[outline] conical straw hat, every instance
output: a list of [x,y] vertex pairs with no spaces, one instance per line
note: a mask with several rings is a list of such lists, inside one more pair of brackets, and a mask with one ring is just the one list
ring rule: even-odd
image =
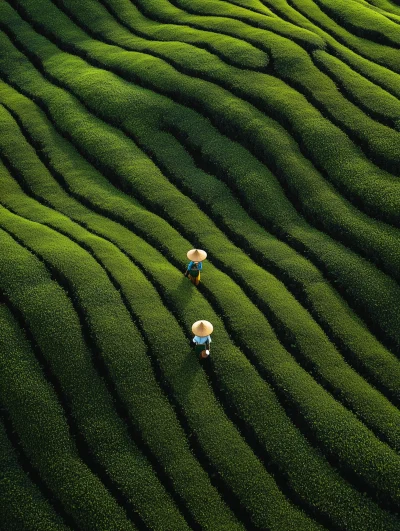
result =
[[192,332],[196,335],[200,337],[204,337],[207,336],[213,332],[213,325],[209,322],[205,320],[201,320],[196,322],[192,325]]
[[193,249],[189,251],[188,250],[187,256],[189,260],[194,261],[198,261],[196,262],[202,261],[207,258],[207,253],[203,250],[197,249]]

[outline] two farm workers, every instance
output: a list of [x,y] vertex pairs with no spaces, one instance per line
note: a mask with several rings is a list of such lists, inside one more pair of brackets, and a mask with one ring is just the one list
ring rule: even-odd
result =
[[[193,343],[195,343],[195,350],[201,359],[209,356],[210,352],[211,334],[213,330],[213,326],[209,321],[203,320],[199,320],[192,325],[192,331],[195,336],[193,339]],[[197,286],[200,281],[200,273],[202,270],[202,261],[207,258],[207,254],[204,250],[198,249],[193,249],[187,252],[187,257],[190,261],[185,272],[185,276],[189,278],[193,284]]]

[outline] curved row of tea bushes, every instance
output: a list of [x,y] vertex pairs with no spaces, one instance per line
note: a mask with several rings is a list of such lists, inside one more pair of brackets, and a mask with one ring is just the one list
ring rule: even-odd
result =
[[[225,58],[219,53],[211,53],[202,49],[184,44],[184,33],[181,42],[162,41],[159,33],[161,25],[144,18],[139,11],[135,13],[138,26],[134,34],[122,16],[114,11],[110,12],[98,2],[90,1],[85,4],[84,8],[76,11],[75,3],[65,2],[57,6],[59,10],[50,4],[49,9],[55,13],[56,17],[60,17],[60,10],[75,22],[74,26],[68,24],[69,41],[73,41],[82,37],[87,40],[87,36],[79,27],[80,20],[85,25],[85,29],[110,44],[117,44],[127,50],[153,54],[184,70],[188,69],[193,72],[209,68],[213,71],[227,74],[232,71],[247,69],[262,70],[268,67],[269,58],[267,53],[253,46],[253,59],[258,64],[248,65],[246,60],[241,61],[241,57],[239,53],[240,48],[235,49],[235,64],[231,59],[228,65]],[[24,5],[30,12],[40,14],[33,5]],[[235,44],[243,44],[246,51],[246,42],[236,39]],[[96,16],[96,26],[92,24],[93,16]],[[61,17],[59,24],[64,22]],[[86,22],[91,26],[89,30]]]
[[[339,25],[322,10],[322,4],[317,0],[290,0],[287,2],[291,5],[309,20],[317,29],[319,28],[352,51],[358,55],[371,61],[395,73],[400,73],[400,67],[396,58],[397,54],[396,50],[390,46],[373,42],[369,40],[358,37]],[[281,0],[274,0],[274,6],[276,1],[281,3]],[[271,0],[266,0],[268,6]],[[282,5],[287,4],[283,0]]]
[[[94,529],[135,529],[123,510],[108,492],[97,476],[81,461],[70,433],[66,419],[54,392],[47,382],[34,359],[26,353],[22,359],[16,359],[11,356],[24,355],[23,348],[5,355],[5,351],[1,351],[1,401],[9,413],[14,429],[18,435],[24,451],[44,481],[79,527]],[[61,291],[58,285],[50,279],[42,266],[30,274],[31,261],[36,260],[5,232],[0,230],[1,249],[0,260],[0,278],[1,288],[17,307],[25,298],[30,297],[37,312],[40,306],[39,298],[46,297],[47,315],[50,311],[62,314],[66,310],[58,305],[59,296]],[[52,328],[48,327],[46,333],[50,337]],[[2,222],[4,209],[0,207]],[[69,325],[67,316],[65,327]]]
[[[320,500],[315,502],[318,506],[329,507],[328,514],[332,512],[335,519],[351,521],[354,529],[365,529],[366,524],[363,517],[363,524],[359,522],[360,515],[348,516],[353,514],[354,502],[357,506],[364,499],[347,488],[338,478],[326,465],[322,465],[323,473],[321,477],[322,482],[321,485],[327,481],[334,482],[331,489],[327,492],[321,493],[320,487],[304,484],[305,479],[309,476],[311,468],[316,470],[312,475],[313,481],[322,473],[317,471],[321,466],[321,460],[304,448],[304,444],[296,433],[287,421],[283,420],[281,412],[274,420],[274,425],[276,425],[276,431],[274,431],[274,439],[270,440],[268,444],[268,450],[272,449],[275,459],[278,458],[282,465],[288,468],[297,491],[303,495],[307,492],[311,497],[312,500]],[[121,239],[123,243],[125,251],[133,252],[136,260],[145,260],[147,268],[151,264],[150,268],[155,279],[163,278],[168,280],[171,291],[177,295],[176,288],[180,273],[176,274],[171,277],[171,271],[168,271],[168,275],[160,275],[159,269],[162,263],[162,256],[152,251],[148,246],[143,247],[144,243],[137,239],[133,239],[129,232],[124,239],[121,233],[121,227],[118,231],[114,231],[111,235],[121,246]],[[241,402],[240,398],[244,391],[246,399],[254,395],[252,400],[261,401],[262,411],[270,417],[272,409],[276,410],[277,405],[276,400],[271,393],[269,400],[273,402],[263,405],[265,398],[265,387],[261,394],[256,391],[258,383],[255,388],[251,386],[249,392],[239,386],[233,394],[236,406],[248,414],[248,408],[245,401]],[[86,170],[81,176],[75,176],[75,185],[87,194],[91,194],[89,199],[100,205],[103,203],[104,194],[102,186],[99,190],[98,196],[95,200],[95,183],[98,179],[92,182],[91,186],[86,186],[82,185],[87,172]],[[141,226],[143,231],[148,231],[148,227],[151,226],[153,231],[158,230],[153,221],[147,220],[143,213],[139,213],[139,219],[136,214],[134,227]],[[127,224],[133,217],[128,215],[129,209],[127,206],[123,207],[122,201],[114,202],[110,206],[110,214],[118,211],[127,218]],[[373,504],[369,506],[368,511],[365,506],[361,512],[365,515],[369,522],[375,522],[373,525],[378,525],[376,522],[380,521],[382,516],[373,509]],[[336,509],[335,508],[338,501],[335,494],[335,500],[328,501],[325,497],[334,493],[339,494],[341,500]],[[193,320],[198,314],[198,303],[193,300]],[[182,244],[180,237],[175,248],[179,248],[179,252],[190,243]],[[77,169],[75,163],[69,171],[68,182],[73,177],[72,173]],[[261,419],[254,424],[259,426],[258,430],[260,437],[263,432],[263,423],[259,424]],[[246,381],[254,381],[254,376],[249,376],[253,373],[247,369]],[[187,308],[188,300],[188,296],[183,292],[182,303]],[[162,228],[160,227],[159,245],[163,246],[162,242],[166,239],[162,235]],[[228,365],[232,362],[231,355],[231,348],[225,361]],[[288,430],[291,435],[287,441],[286,446],[282,446],[282,439],[286,439]],[[253,424],[260,413],[255,410],[251,420]],[[174,238],[170,233],[167,238],[171,245]],[[298,445],[298,450],[294,453],[293,444]],[[186,316],[188,328],[191,316]],[[235,370],[232,370],[230,378],[235,376]],[[205,308],[206,313],[210,314],[210,309]],[[307,467],[307,473],[303,470],[303,466]],[[224,344],[230,340],[226,337],[224,342]],[[299,451],[299,460],[296,456]],[[106,235],[110,237],[109,230]],[[149,256],[153,258],[149,262]],[[220,374],[224,376],[224,370]],[[294,441],[290,441],[294,436]],[[265,441],[265,435],[262,436]],[[125,203],[129,200],[125,199]]]
[[[134,34],[130,34],[130,41],[135,43],[138,51],[146,51],[150,45],[152,50],[161,52],[165,54],[172,53],[182,53],[187,57],[189,53],[195,59],[204,49],[226,63],[240,68],[260,70],[268,65],[269,59],[266,52],[242,40],[226,35],[218,35],[213,32],[204,30],[197,30],[190,27],[170,24],[162,26],[156,23],[150,24],[140,13],[136,11],[138,17],[151,34],[145,38],[143,29],[139,28]],[[116,28],[106,28],[102,20],[113,7],[108,5],[104,7],[100,2],[82,4],[79,13],[84,17],[90,16],[92,8],[99,19],[92,31],[99,31],[100,27],[104,31],[109,31]],[[71,5],[56,0],[56,4],[62,11]],[[121,16],[123,20],[124,11],[118,5],[118,11],[122,11]],[[132,10],[136,10],[134,6],[128,3]]]
[[[146,51],[153,53],[184,73],[215,82],[240,97],[262,107],[280,122],[286,123],[313,161],[324,170],[333,183],[344,191],[348,197],[374,215],[398,224],[398,207],[396,201],[398,185],[397,179],[376,167],[343,135],[342,131],[328,122],[296,92],[285,84],[275,87],[279,81],[264,74],[236,71],[232,68],[207,65],[186,57],[154,50],[154,43],[150,42]],[[274,60],[274,70],[284,79],[303,90],[321,105],[323,112],[330,113],[339,125],[356,137],[356,142],[361,142],[371,154],[382,160],[397,171],[398,167],[396,145],[400,140],[400,135],[382,124],[378,124],[341,96],[333,82],[315,67],[306,53],[293,43],[272,34],[268,41],[270,53]],[[85,30],[90,30],[94,12],[96,15],[96,34],[110,43],[121,45],[126,49],[139,50],[133,38],[129,39],[127,32],[101,11],[99,4],[93,1],[87,14],[69,2],[64,3],[84,25]],[[51,25],[43,26],[49,14],[43,17],[43,10],[23,2],[29,12],[47,31],[51,30],[54,35],[67,35],[67,29],[61,18],[51,17]],[[357,167],[337,169],[337,155],[358,160]],[[80,32],[76,27],[69,27],[69,41],[79,40]],[[318,149],[313,147],[320,144],[322,126],[329,141]],[[310,109],[309,124],[304,122],[304,108]],[[84,49],[96,61],[101,55],[91,52],[86,45]],[[294,111],[294,97],[298,99],[298,105]],[[147,30],[138,25],[142,35]],[[59,26],[55,28],[54,19],[59,20]],[[74,29],[77,34],[74,40],[71,34]],[[332,156],[332,143],[337,147]],[[283,104],[276,100],[276,92]],[[315,53],[327,54],[318,49]],[[271,85],[271,89],[266,89],[266,83]],[[291,113],[287,112],[289,100]],[[390,95],[390,102],[397,100]],[[293,62],[293,55],[297,56],[297,61]],[[314,127],[320,121],[321,127]],[[364,192],[367,185],[369,193]],[[315,129],[315,135],[309,135]],[[283,100],[283,93],[288,95]]]
[[268,16],[274,16],[273,12],[264,5],[261,0],[227,0],[225,1],[234,6],[239,6],[243,7],[248,10],[252,11]]
[[388,16],[392,13],[398,16],[400,16],[400,6],[397,6],[388,0],[369,0],[368,4],[372,9],[374,5],[375,6],[385,11],[386,15],[387,16]]
[[[259,16],[253,21],[247,21],[248,24],[257,29],[260,28],[267,30],[273,31],[296,42],[306,48],[311,50],[318,43],[317,47],[320,48],[320,41],[314,32],[294,25],[282,18],[274,16],[265,18]],[[172,14],[181,20],[182,17],[192,19],[200,18],[207,22],[215,14],[216,8],[216,2],[211,1],[205,2],[199,2],[195,0],[192,2],[185,0],[168,0],[163,1],[164,7],[161,11],[170,17]],[[221,28],[224,28],[225,21],[221,18]],[[138,0],[138,2],[143,9],[143,0]],[[151,9],[154,9],[154,3],[150,3]],[[240,31],[241,26],[239,24],[236,28]]]
[[[145,253],[143,254],[148,255],[148,251]],[[229,290],[228,289],[228,291],[229,291]],[[267,409],[266,408],[266,410],[267,410]]]
[[[166,4],[165,2],[159,3],[155,0],[136,0],[135,5],[145,16],[154,20],[162,24],[178,24],[187,25],[202,30],[206,30],[240,39],[253,45],[264,49],[266,45],[265,40],[265,30],[269,30],[274,31],[293,40],[308,50],[324,47],[324,41],[314,33],[305,29],[287,23],[283,20],[276,17],[262,17],[262,22],[259,23],[262,28],[252,26],[237,20],[231,20],[220,17],[200,15],[195,15],[188,13],[169,2]],[[126,0],[103,0],[104,3],[114,5],[117,3],[126,2]]]
[[[171,195],[172,191],[164,190],[163,192],[163,185],[165,189],[165,185],[160,182],[157,183],[156,189],[149,189],[150,181],[146,183],[146,188],[149,190],[150,198],[147,195],[147,201],[154,202],[156,196],[161,194],[160,203],[159,207],[164,208],[165,206],[165,202],[167,197]],[[388,434],[388,427],[391,423],[386,423],[385,427],[380,421],[380,417],[377,413],[376,415],[367,414],[366,418],[368,423],[372,421],[372,425],[379,425],[378,431],[383,430],[387,435],[394,445],[398,443],[394,442],[397,440],[397,435],[394,435],[394,438]],[[360,409],[360,405],[366,401],[364,396],[361,401],[355,397],[356,394],[354,390],[350,390],[350,394],[346,397],[352,401],[357,400],[353,405],[358,411]],[[306,343],[305,345],[304,341],[300,348],[309,357],[311,353],[310,349],[307,350]],[[294,332],[295,336],[300,335],[300,329],[302,332],[304,328],[301,325],[297,332]],[[121,164],[124,159],[123,153],[122,152],[118,158]],[[188,207],[182,205],[182,212],[187,211]],[[184,226],[185,224],[184,217],[180,225]],[[315,352],[312,356],[315,360],[315,355],[319,356]],[[268,304],[268,297],[263,301]],[[378,402],[381,402],[381,399],[377,397]],[[176,199],[174,196],[173,200],[176,204]],[[389,426],[389,432],[393,430]],[[323,342],[325,341],[324,336],[322,336]],[[141,187],[141,183],[138,183],[138,186]],[[289,323],[289,329],[292,324]],[[371,421],[373,416],[375,420]],[[211,232],[214,229],[210,228]],[[330,382],[331,380],[329,377],[328,379]],[[243,270],[246,270],[245,266]],[[293,306],[290,303],[289,306]],[[319,341],[319,343],[321,339],[321,335]],[[281,312],[282,308],[279,309]],[[224,244],[221,242],[222,246]],[[349,398],[351,395],[351,399]]]
[[[144,347],[140,348],[140,341],[133,336],[123,310],[119,308],[112,291],[108,289],[101,277],[106,275],[95,263],[90,266],[90,261],[76,244],[68,243],[65,237],[56,235],[45,227],[15,219],[12,229],[17,230],[17,220],[22,226],[23,234],[18,233],[28,246],[34,246],[35,252],[44,253],[45,259],[73,285],[73,292],[84,310],[89,328],[104,359],[119,393],[138,427],[143,438],[149,445],[161,465],[172,477],[176,489],[189,508],[195,519],[205,525],[211,521],[234,528],[236,524],[210,484],[208,478],[191,456],[186,446],[184,432],[178,429],[176,420],[159,393]],[[84,239],[85,230],[47,208],[27,198],[21,200],[18,193],[10,191],[7,203],[20,214],[40,219],[84,241],[89,246],[93,246],[102,260],[114,260],[114,276],[125,275],[126,280],[130,276],[112,255],[112,246],[100,238],[89,235]],[[144,511],[148,519],[151,512],[151,504],[159,496],[160,510],[155,526],[162,529],[163,518],[159,515],[171,513],[170,525],[184,529],[185,525],[167,505],[162,512],[162,493],[153,492],[153,497],[149,494]],[[42,238],[45,244],[38,244],[34,238],[34,230]],[[81,266],[77,272],[72,265],[78,260]],[[123,479],[115,473],[116,482],[121,483]],[[150,483],[143,473],[142,480],[144,484]],[[228,439],[229,432],[225,425],[225,434]],[[120,262],[127,260],[121,253]],[[145,397],[147,408],[142,408]],[[112,353],[118,350],[118,359]],[[142,385],[138,386],[137,377]],[[104,449],[106,457],[108,449]]]
[[[66,531],[71,528],[66,525],[29,475],[20,465],[16,452],[8,438],[2,421],[0,419],[0,468],[1,472],[0,489],[1,493],[0,502],[0,520],[3,528],[12,531],[40,529],[44,531]],[[0,357],[5,357],[18,365],[22,363],[23,354],[29,357],[33,356],[13,316],[5,304],[1,302],[0,307]]]
[[[103,7],[125,27],[130,29],[131,36],[135,36],[139,33],[148,39],[165,43],[170,39],[177,40],[183,42],[189,42],[187,35],[196,39],[195,42],[204,34],[210,34],[218,42],[225,39],[234,40],[237,47],[237,52],[234,60],[230,58],[231,64],[241,68],[254,68],[250,56],[247,60],[242,60],[242,54],[239,47],[243,45],[245,51],[248,47],[252,47],[252,53],[261,59],[262,55],[266,53],[261,39],[252,39],[253,45],[243,38],[243,32],[241,37],[232,37],[223,31],[219,31],[216,25],[213,26],[213,31],[207,31],[203,23],[203,17],[191,18],[186,18],[184,22],[171,23],[173,22],[160,23],[150,18],[142,13],[141,9],[147,13],[147,4],[143,4],[139,7],[128,0],[102,0],[96,5],[90,4],[102,18],[105,18]],[[53,1],[60,9],[67,7],[65,2],[61,5],[58,0]],[[257,69],[265,68],[268,61],[260,62]],[[68,3],[68,11],[74,11],[74,4]],[[190,25],[197,19],[200,23],[200,27]],[[86,19],[86,10],[83,10],[83,15]],[[97,27],[91,27],[92,31],[96,31]],[[257,33],[258,38],[261,34]]]
[[43,496],[34,483],[19,465],[14,451],[7,437],[1,422],[0,423],[0,464],[2,475],[0,486],[1,493],[0,506],[0,513],[2,525],[8,531],[15,531],[40,529],[44,531],[66,531],[72,529],[63,524],[51,505]]
[[[265,14],[261,14],[250,10],[237,4],[235,5],[230,5],[229,2],[223,1],[215,2],[208,0],[204,0],[198,8],[197,13],[218,18],[220,17],[237,20],[254,27],[263,27],[265,20]],[[172,6],[173,2],[171,2]]]
[[398,25],[384,16],[359,3],[338,0],[333,4],[326,1],[328,0],[314,0],[321,10],[328,14],[332,20],[349,31],[349,33],[357,35],[362,38],[384,44],[397,49],[400,45],[400,35],[398,29]]
[[398,74],[358,54],[343,44],[342,40],[339,36],[339,41],[319,25],[312,21],[309,14],[310,10],[315,9],[315,5],[309,3],[304,7],[307,0],[297,3],[293,0],[274,0],[274,6],[279,14],[293,23],[310,30],[321,36],[326,43],[326,50],[330,53],[338,58],[364,77],[387,91],[396,97],[400,97],[400,88],[398,82]]
[[[375,301],[375,297],[369,297],[365,300],[363,300],[363,307],[369,308],[373,308],[372,315],[374,315],[374,319],[378,321],[383,318],[383,319],[387,320],[388,316],[387,314],[392,312],[393,307],[393,303],[389,304],[389,309],[384,313],[376,311]],[[349,284],[346,284],[346,291],[352,291],[354,288],[358,290],[357,286],[358,282],[354,282],[354,274],[352,280]],[[363,292],[366,289],[377,289],[377,280],[375,280],[371,287],[371,282],[367,282],[366,284],[363,284]],[[388,336],[392,335],[394,340],[396,341],[397,335],[396,331],[393,335],[389,332]],[[385,303],[379,295],[378,305],[379,304]],[[382,284],[382,280],[378,280],[378,283],[380,283],[379,289],[381,290],[383,286]],[[356,297],[352,297],[357,301],[360,297],[359,293]],[[371,268],[369,268],[368,275],[369,277],[372,273]],[[387,333],[389,328],[385,324],[385,332]],[[13,68],[12,74],[15,76],[15,68]],[[389,291],[388,296],[389,300],[392,296]],[[365,274],[365,271],[359,271],[360,274]],[[343,270],[343,264],[341,264],[341,270]],[[266,210],[262,206],[262,211]],[[389,320],[393,319],[389,315]],[[379,316],[377,320],[376,318],[377,314]],[[68,119],[68,115],[64,118]],[[278,192],[282,195],[281,191]],[[363,270],[366,268],[363,266]],[[266,185],[264,183],[263,187]],[[318,256],[321,254],[319,252]],[[331,264],[328,266],[331,267]],[[301,223],[303,224],[303,220]],[[260,199],[260,197],[257,198]],[[332,260],[329,261],[332,262]],[[387,280],[384,281],[387,282]]]
[[[377,2],[370,2],[366,0],[352,0],[368,9],[370,15],[376,13],[378,13],[391,21],[398,22],[400,21],[400,12],[396,13],[393,11],[397,8],[393,4],[391,6],[383,0],[381,2],[377,0]],[[384,9],[382,8],[383,4],[385,7]]]
[[329,53],[323,50],[317,50],[312,55],[314,61],[341,89],[346,94],[359,106],[376,119],[392,127],[396,125],[400,118],[400,104],[399,99],[387,92],[358,73],[341,60]]

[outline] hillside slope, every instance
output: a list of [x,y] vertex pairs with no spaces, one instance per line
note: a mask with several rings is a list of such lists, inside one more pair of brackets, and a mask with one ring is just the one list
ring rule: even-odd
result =
[[[6,0],[0,3],[0,518],[6,530],[241,530],[301,531],[305,530],[400,531],[400,5],[397,0],[52,0]],[[191,324],[203,318],[214,325],[210,359],[199,361],[191,348]],[[188,249],[202,248],[208,252],[198,288],[183,276]]]

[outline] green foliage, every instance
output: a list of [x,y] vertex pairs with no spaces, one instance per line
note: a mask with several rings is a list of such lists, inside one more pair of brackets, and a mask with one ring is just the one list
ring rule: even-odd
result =
[[[258,435],[265,444],[268,451],[272,451],[275,458],[283,465],[287,466],[291,473],[293,483],[301,493],[306,488],[308,496],[320,498],[318,503],[328,504],[331,512],[335,513],[333,507],[335,503],[321,500],[319,489],[314,492],[310,485],[304,485],[304,473],[303,466],[306,466],[308,471],[314,466],[317,470],[322,467],[321,476],[321,481],[333,481],[335,485],[331,491],[336,493],[338,488],[343,494],[342,499],[351,501],[356,494],[351,492],[344,484],[340,485],[337,478],[329,472],[329,468],[315,455],[310,452],[298,436],[295,429],[285,418],[283,411],[279,412],[280,408],[270,390],[267,404],[265,401],[265,393],[267,388],[263,386],[257,391],[260,386],[260,380],[248,365],[244,365],[240,357],[237,360],[235,366],[231,367],[235,346],[229,346],[229,337],[223,334],[218,340],[226,347],[226,359],[222,361],[222,368],[219,372],[224,380],[228,392],[238,410],[244,417],[245,421],[258,428]],[[170,300],[182,308],[182,319],[185,319],[187,330],[189,330],[191,322],[198,317],[200,312],[209,315],[214,323],[218,323],[218,317],[212,313],[212,309],[208,307],[202,308],[198,299],[194,299],[189,305],[189,292],[190,286],[186,283],[186,290],[179,280],[180,274],[169,267],[163,266],[162,256],[152,250],[137,238],[132,241],[132,235],[123,236],[122,227],[112,232],[108,230],[104,232],[105,221],[102,219],[102,233],[112,238],[136,259],[140,260],[153,279],[162,279],[162,288],[165,295],[165,301]],[[143,304],[151,294],[151,285],[139,286],[135,284],[128,288],[125,283],[124,291],[129,295],[130,290],[135,293],[135,297],[129,297],[133,305],[137,300],[138,306],[138,311],[153,344],[160,343],[155,352],[160,353],[166,349],[169,356],[164,359],[163,373],[168,374],[174,389],[183,385],[183,389],[186,389],[187,383],[192,381],[193,376],[187,380],[191,373],[178,368],[182,361],[180,355],[176,353],[184,349],[186,344],[183,338],[181,349],[177,349],[180,332],[171,326],[171,321],[166,313],[165,318],[161,317],[165,311],[154,298],[148,305]],[[277,410],[277,415],[274,421],[276,428],[274,439],[270,440],[266,439],[262,427],[269,423],[268,419],[262,420],[266,414],[270,418],[272,410]],[[207,394],[204,389],[200,386],[198,399],[190,399],[200,404],[200,411],[206,411],[209,416],[210,409],[204,406]],[[238,373],[243,374],[243,378],[248,382],[249,391],[234,385],[235,377]],[[382,517],[372,516],[376,510],[372,507],[363,509],[369,521],[377,523]],[[343,519],[343,510],[347,520],[351,511],[342,507],[342,502],[335,518]],[[177,259],[183,246],[187,247],[189,243],[177,241]],[[290,437],[282,448],[282,437],[289,432],[295,441],[290,442]],[[293,459],[295,455],[298,468],[298,472],[293,472]],[[159,321],[168,323],[161,335]],[[175,387],[175,382],[177,373],[182,380],[180,386]],[[172,240],[170,230],[167,238],[171,247],[175,248]],[[149,313],[148,320],[143,321],[147,306]],[[190,410],[183,401],[185,412],[190,416]],[[227,281],[221,282],[218,278],[216,284],[224,286]],[[208,453],[212,447],[209,441],[206,446]],[[297,445],[299,454],[295,454],[292,449]],[[198,428],[196,432],[200,438],[204,436]],[[137,278],[138,272],[134,275],[126,275],[132,279]],[[195,370],[196,366],[193,360],[189,366]],[[249,401],[254,404],[254,411],[248,406]],[[305,454],[302,458],[300,448],[304,448]],[[86,224],[90,217],[81,218]],[[180,402],[183,396],[177,390]],[[170,336],[172,338],[165,343],[165,338]],[[99,223],[93,226],[99,231]],[[232,284],[229,285],[228,294],[232,289]],[[213,427],[212,436],[215,439],[215,431]],[[219,361],[223,351],[218,353]],[[177,285],[181,286],[179,290],[175,289]],[[227,442],[222,446],[226,450]],[[357,519],[353,524],[357,527]],[[154,228],[154,219],[151,224]],[[131,279],[128,284],[133,284]],[[80,184],[80,180],[74,179]],[[60,207],[64,201],[60,201]],[[225,373],[228,372],[228,380]],[[93,214],[91,220],[93,225]],[[171,346],[166,348],[165,344]],[[129,370],[127,365],[125,371]],[[92,197],[94,188],[92,187]]]
[[[151,448],[176,481],[182,497],[188,500],[198,521],[212,517],[214,521],[227,519],[224,509],[203,472],[192,458],[183,434],[172,411],[158,390],[143,343],[116,291],[108,280],[106,273],[88,253],[70,240],[43,226],[12,215],[13,223],[9,227],[29,248],[33,248],[50,266],[59,272],[62,281],[68,285],[72,291],[75,302],[85,313],[88,328],[96,347],[108,366],[111,376],[129,412]],[[155,483],[141,456],[127,443],[127,435],[119,424],[115,425],[111,420],[114,416],[106,400],[100,405],[99,401],[105,393],[99,384],[95,386],[96,378],[91,368],[82,366],[78,369],[88,382],[92,382],[91,396],[85,396],[82,389],[80,400],[76,406],[78,415],[83,417],[95,407],[100,407],[101,416],[91,414],[93,426],[86,426],[83,430],[88,436],[100,458],[128,494],[137,498],[136,492],[140,485],[153,483],[152,490],[142,493],[140,502],[145,516],[153,521],[156,507],[158,514],[156,521],[151,524],[158,528],[162,527],[163,515],[168,511],[172,522],[173,512],[164,493]],[[27,212],[34,220],[40,213],[42,222],[72,235],[73,239],[83,240],[84,246],[95,247],[99,260],[106,261],[113,258],[113,247],[105,241],[92,235],[82,236],[86,231],[62,216],[25,198],[20,198],[14,193],[14,198],[9,195],[8,200],[21,214]],[[125,285],[133,272],[128,260],[120,253],[119,263],[114,259],[113,274],[120,283],[125,278]],[[128,454],[126,462],[118,455],[124,445]],[[178,518],[174,525],[184,529],[185,525]],[[3,210],[2,225],[7,225],[7,214]],[[103,427],[98,433],[93,432],[94,426]],[[136,476],[135,483],[129,480],[132,473]],[[207,496],[207,514],[204,503],[203,496]],[[138,464],[132,469],[133,457]],[[114,440],[109,440],[109,433],[114,434]],[[78,367],[70,367],[74,374]],[[170,441],[166,447],[163,441]],[[213,503],[216,512],[212,514]],[[81,382],[75,381],[78,388]],[[112,355],[118,351],[118,357]],[[147,405],[143,409],[144,399]],[[236,525],[230,520],[230,526]]]
[[[267,161],[272,153],[284,173],[281,177],[289,176],[289,182],[295,195],[304,198],[304,206],[311,216],[315,215],[323,226],[334,233],[347,244],[367,252],[369,257],[388,268],[394,275],[398,270],[398,251],[396,245],[396,231],[384,225],[380,227],[359,213],[355,224],[354,216],[357,212],[321,180],[315,180],[309,163],[297,159],[295,153],[289,159],[288,152],[295,146],[293,141],[279,136],[275,126],[267,128],[260,112],[252,127],[242,132],[253,139],[253,143]],[[102,134],[111,129],[101,121],[94,119],[98,126],[94,129],[89,127],[89,121],[93,123],[93,117],[85,117],[85,131],[82,130],[82,118],[78,124],[75,114],[64,113],[67,105],[63,104],[62,117],[57,113],[53,118],[71,134],[71,124],[80,134],[79,145],[87,150],[91,158],[96,151],[96,162],[101,164],[107,174],[118,174],[118,185],[137,194],[136,182],[143,188],[149,187],[141,177],[145,170],[148,176],[156,175],[153,164],[144,157],[142,152],[129,142],[123,134],[114,130],[111,137],[106,135],[102,144],[97,144],[100,125]],[[73,79],[74,92],[84,97],[87,104],[112,121],[120,105],[130,109],[134,116],[146,109],[146,93],[140,89],[133,107],[128,93],[133,89],[125,83],[119,83],[119,93],[115,89],[116,77],[92,68],[89,77],[86,65],[70,56],[60,69],[58,60],[51,53],[47,62],[49,68],[64,80]],[[358,294],[351,299],[356,302],[362,299],[362,305],[374,320],[393,321],[378,324],[393,341],[398,342],[398,314],[393,296],[394,283],[383,277],[371,282],[371,276],[376,274],[364,261],[357,273],[368,276],[361,286],[354,285],[354,275],[348,276],[348,268],[354,269],[347,257],[345,263],[340,264],[340,273],[335,266],[331,276],[341,282],[346,293],[355,289]],[[246,119],[246,106],[244,102],[232,107],[232,97],[221,104],[217,95],[214,103],[205,97],[201,100],[210,107],[210,112],[219,111],[223,116],[221,123],[230,131],[241,131],[240,121]],[[151,75],[153,59],[143,57],[139,63],[145,76]],[[380,292],[386,283],[388,307],[384,312],[376,311],[376,304],[386,304]],[[138,123],[129,124],[131,114],[127,112],[126,127],[137,134]],[[261,212],[265,212],[263,204],[271,198],[258,194]],[[119,149],[111,151],[107,146],[118,138]],[[106,92],[99,97],[98,84],[111,94],[105,101]],[[46,93],[53,92],[59,98],[61,93],[48,84]],[[40,44],[40,48],[47,56],[55,47],[46,45],[45,50]],[[327,247],[325,238],[323,249],[316,254],[320,261]],[[329,271],[333,264],[341,255],[336,255],[329,259]],[[132,153],[137,153],[135,168],[131,165]],[[159,78],[157,82],[166,88],[165,78]],[[177,85],[170,80],[171,91],[175,93]],[[198,97],[200,91],[193,88],[193,97]],[[377,294],[365,294],[371,290],[375,290],[378,284]],[[31,81],[24,76],[24,87]],[[149,126],[148,122],[140,125],[142,129]],[[68,97],[69,104],[75,105],[74,100]],[[129,176],[123,167],[125,159],[125,168],[129,168]],[[320,198],[314,205],[313,196]],[[167,195],[175,194],[173,187]],[[80,70],[83,78],[76,77]],[[142,166],[138,164],[138,158],[142,161]],[[355,260],[350,254],[350,262]],[[283,192],[278,188],[281,198]],[[254,183],[252,190],[257,190]],[[165,204],[160,208],[165,211]],[[154,104],[151,108],[155,114]]]
[[[386,0],[348,2],[259,0],[90,0],[80,4],[72,0],[10,0],[0,4],[1,49],[0,72],[0,210],[0,291],[28,328],[59,386],[56,396],[0,297],[1,341],[7,345],[1,355],[0,398],[28,458],[78,527],[95,529],[132,528],[132,510],[149,529],[187,529],[192,523],[205,529],[241,529],[249,525],[273,530],[337,528],[358,531],[397,531],[399,504],[399,359],[399,228],[398,165],[399,98],[396,11]],[[10,526],[58,528],[58,517],[12,462],[12,452],[0,428],[1,459],[9,477],[5,495],[18,491],[9,516]],[[193,321],[203,318],[214,323],[212,354],[203,369],[188,346]],[[195,245],[209,252],[199,289],[183,278],[185,251]],[[69,434],[67,420],[80,431],[77,447]],[[86,467],[86,460],[97,463],[99,478]],[[17,514],[17,500],[26,505],[26,514]],[[26,415],[40,420],[26,427]]]
[[[51,505],[44,497],[36,485],[22,468],[18,460],[16,452],[6,434],[2,421],[0,427],[0,468],[1,472],[0,487],[1,494],[0,503],[0,516],[3,527],[12,531],[18,531],[22,529],[30,529],[39,528],[45,531],[65,531],[70,528],[64,524]],[[4,304],[0,304],[0,341],[1,365],[3,370],[5,364],[3,357],[7,358],[9,363],[13,363],[20,367],[24,367],[22,352],[31,357],[33,354],[23,337],[22,332],[19,328],[13,316]]]
[[368,5],[364,5],[357,2],[348,2],[341,0],[337,0],[333,5],[325,0],[316,0],[316,3],[335,20],[351,32],[363,38],[369,39],[376,42],[396,47],[400,44],[400,38],[398,28],[394,22],[376,11],[372,11]]
[[[79,526],[95,529],[135,529],[127,519],[125,513],[109,493],[96,475],[83,463],[79,457],[62,409],[51,386],[47,383],[38,365],[26,344],[20,339],[17,347],[11,345],[0,349],[1,361],[0,399],[9,412],[13,425],[13,429],[17,432],[24,450],[44,481]],[[64,312],[66,332],[68,328],[68,312],[57,305],[62,290],[47,275],[43,266],[37,268],[38,274],[31,269],[32,255],[21,247],[7,234],[1,229],[0,233],[2,252],[0,257],[1,287],[11,299],[21,301],[25,298],[32,299],[34,308],[32,319],[41,319],[42,327],[50,317],[50,312],[59,316]],[[57,334],[55,338],[50,334],[54,322],[45,330],[49,340],[57,342],[62,334]],[[39,313],[42,299],[46,299],[47,310]],[[25,268],[32,272],[29,284]]]

